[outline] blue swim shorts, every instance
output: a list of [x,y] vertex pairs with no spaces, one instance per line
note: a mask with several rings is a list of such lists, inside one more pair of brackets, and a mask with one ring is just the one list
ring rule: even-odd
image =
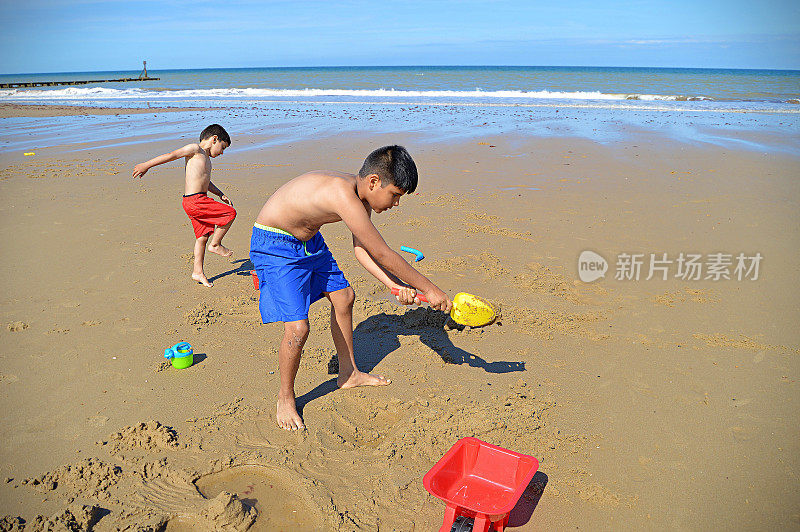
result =
[[263,323],[270,323],[280,321],[286,322],[307,319],[311,304],[323,297],[324,293],[333,292],[350,286],[319,232],[306,242],[302,241],[282,230],[256,224],[253,229],[251,240],[250,257],[259,280],[260,290],[259,307]]

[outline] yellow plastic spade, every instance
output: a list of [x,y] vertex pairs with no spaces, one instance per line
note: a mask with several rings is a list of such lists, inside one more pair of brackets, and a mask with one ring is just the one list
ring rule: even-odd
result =
[[493,322],[497,316],[493,305],[481,297],[466,293],[458,293],[453,300],[453,305],[451,311],[451,317],[456,323],[473,327],[487,325]]
[[[454,297],[450,315],[455,323],[472,327],[477,327],[487,325],[493,322],[496,318],[496,312],[492,304],[481,297],[466,293],[459,293]],[[421,302],[429,302],[423,295],[418,293],[416,296]],[[399,295],[399,289],[392,289],[393,295]]]

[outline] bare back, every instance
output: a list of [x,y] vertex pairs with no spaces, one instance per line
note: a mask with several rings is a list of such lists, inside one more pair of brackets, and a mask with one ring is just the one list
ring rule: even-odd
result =
[[[300,240],[307,241],[317,233],[322,225],[341,221],[342,217],[338,213],[337,202],[340,202],[343,195],[357,200],[355,175],[336,172],[309,172],[289,181],[272,194],[256,218],[256,223],[287,231]],[[364,206],[366,213],[370,207]]]
[[197,149],[185,157],[185,170],[186,174],[185,183],[185,195],[195,194],[200,192],[207,193],[211,179],[211,170],[212,168],[211,159],[208,155],[199,145],[196,144],[191,147]]
[[386,272],[424,293],[433,307],[447,311],[451,307],[446,295],[428,279],[417,271],[402,257],[388,246],[372,222],[371,217],[372,212],[380,213],[399,205],[400,198],[405,192],[394,184],[383,185],[377,173],[361,177],[350,174],[335,172],[311,172],[295,178],[280,187],[267,201],[257,217],[256,223],[288,232],[300,240],[307,241],[313,237],[324,224],[343,221],[353,235],[353,244],[357,259],[376,277],[389,279]]

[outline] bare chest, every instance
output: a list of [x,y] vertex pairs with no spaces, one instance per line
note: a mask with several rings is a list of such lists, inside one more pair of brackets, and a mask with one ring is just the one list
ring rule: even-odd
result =
[[200,179],[202,180],[210,178],[211,170],[211,162],[208,157],[196,155],[186,160],[186,171],[187,177],[195,179]]

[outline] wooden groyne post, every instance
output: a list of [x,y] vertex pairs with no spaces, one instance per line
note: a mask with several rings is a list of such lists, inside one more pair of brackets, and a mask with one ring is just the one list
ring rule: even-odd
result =
[[0,88],[17,88],[36,87],[47,86],[70,85],[82,85],[94,83],[127,82],[146,81],[158,80],[161,78],[155,77],[148,77],[146,67],[146,61],[143,61],[144,67],[138,78],[127,78],[96,80],[77,80],[55,81],[22,82],[10,83],[0,83]]

